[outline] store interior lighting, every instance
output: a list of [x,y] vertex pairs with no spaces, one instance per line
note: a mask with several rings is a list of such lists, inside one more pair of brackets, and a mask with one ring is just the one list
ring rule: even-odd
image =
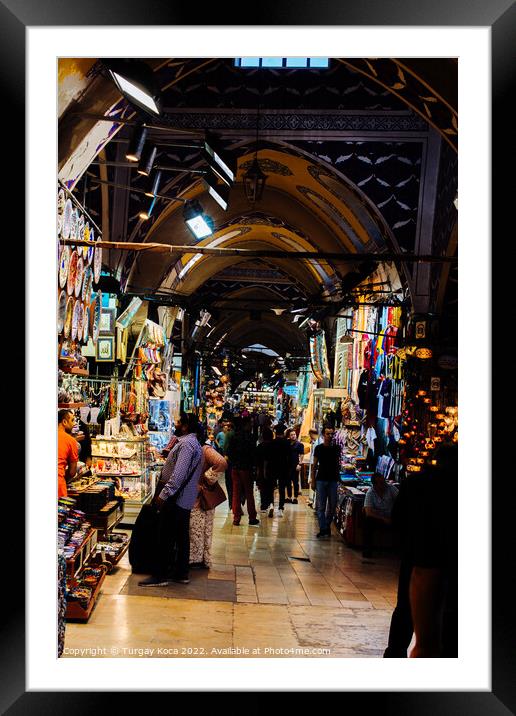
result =
[[229,199],[229,189],[227,185],[219,182],[215,173],[209,168],[207,173],[203,178],[208,188],[208,191],[210,195],[221,207],[224,211],[227,210]]
[[141,175],[145,176],[149,176],[152,170],[155,160],[157,152],[157,147],[147,144],[142,151],[140,160],[138,164],[137,172]]
[[149,179],[145,193],[145,195],[152,198],[156,196],[159,191],[161,180],[161,171],[159,170],[155,172],[154,176]]
[[152,201],[148,210],[142,210],[139,214],[139,218],[145,221],[149,219],[151,215],[155,205],[156,201],[156,197],[154,197]]
[[160,97],[153,71],[149,65],[142,60],[130,59],[115,59],[103,59],[103,63],[108,70],[110,76],[123,96],[133,105],[155,116],[160,116]]
[[208,222],[211,218],[204,214],[201,204],[196,200],[186,201],[183,210],[183,217],[187,225],[193,234],[197,239],[202,239],[213,234],[213,230]]
[[221,377],[222,375],[221,371],[215,366],[211,366],[211,367],[213,371],[217,376]]
[[234,182],[236,173],[236,169],[234,161],[226,150],[224,150],[218,138],[210,132],[206,132],[204,147],[211,160],[210,164],[212,168],[217,167],[217,172],[225,182],[229,184]]
[[130,140],[126,155],[126,160],[133,162],[139,162],[143,151],[147,135],[147,130],[143,125],[139,125],[134,131]]

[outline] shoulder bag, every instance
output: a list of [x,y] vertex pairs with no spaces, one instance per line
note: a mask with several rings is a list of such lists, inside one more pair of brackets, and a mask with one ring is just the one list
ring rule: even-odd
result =
[[223,503],[227,498],[225,493],[218,481],[217,481],[212,484],[207,484],[209,483],[202,478],[199,485],[199,506],[204,511],[214,510],[218,505]]

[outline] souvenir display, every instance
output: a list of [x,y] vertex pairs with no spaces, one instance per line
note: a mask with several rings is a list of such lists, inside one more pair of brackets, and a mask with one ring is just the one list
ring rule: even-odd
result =
[[80,300],[75,303],[79,305],[78,314],[77,337],[78,342],[83,340],[84,320],[85,315],[83,303]]
[[79,216],[78,211],[75,207],[72,211],[70,231],[70,238],[75,241],[78,237],[78,226]]
[[84,272],[84,262],[82,256],[79,256],[77,263],[76,277],[75,282],[75,295],[78,299],[81,294],[83,282]]
[[59,264],[59,285],[61,289],[65,288],[67,282],[70,260],[70,253],[71,255],[70,247],[64,246],[61,251],[60,255]]
[[65,198],[65,194],[63,189],[60,189],[58,194],[57,205],[57,232],[58,236],[60,236],[63,228],[63,224],[65,203],[66,199]]
[[73,295],[75,288],[75,282],[77,271],[78,256],[77,251],[73,250],[70,256],[70,261],[68,270],[67,289],[68,295]]
[[95,247],[93,264],[94,272],[94,281],[97,285],[100,279],[102,264],[102,248],[98,246]]
[[66,295],[66,291],[62,290],[60,293],[58,303],[58,311],[57,326],[58,334],[62,333],[64,326],[66,315],[67,300]]
[[71,199],[67,199],[64,207],[63,218],[62,235],[64,239],[70,238],[72,215],[73,207]]
[[89,305],[91,298],[93,287],[93,273],[91,267],[87,266],[84,271],[81,299],[87,305]]
[[66,304],[66,311],[64,325],[64,337],[68,338],[70,335],[72,327],[72,318],[74,306],[74,299],[71,297],[69,297]]
[[89,332],[91,336],[93,333],[93,328],[95,313],[95,308],[97,300],[95,296],[92,300],[89,305],[90,311],[90,315]]
[[79,313],[81,302],[77,299],[74,304],[72,318],[71,337],[74,342],[78,336]]
[[82,339],[84,343],[88,343],[89,334],[90,312],[90,306],[86,305],[84,308],[83,323],[83,334]]

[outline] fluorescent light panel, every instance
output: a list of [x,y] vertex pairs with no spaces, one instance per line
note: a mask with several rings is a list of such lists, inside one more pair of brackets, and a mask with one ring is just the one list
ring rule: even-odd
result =
[[191,219],[187,219],[186,222],[196,237],[196,238],[201,239],[206,237],[212,235],[212,230],[206,222],[203,216],[199,215]]
[[134,98],[134,101],[148,108],[152,112],[158,115],[160,114],[159,110],[153,98],[148,94],[143,91],[136,85],[114,71],[111,71],[113,77],[120,89],[122,93],[130,98]]
[[227,209],[228,205],[228,201],[220,194],[217,191],[214,187],[209,186],[209,193],[216,202],[222,207],[224,211]]

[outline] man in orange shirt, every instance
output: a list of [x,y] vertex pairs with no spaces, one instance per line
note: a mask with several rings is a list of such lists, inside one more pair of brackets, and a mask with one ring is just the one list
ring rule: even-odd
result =
[[75,476],[77,470],[78,456],[78,442],[72,437],[71,433],[75,420],[73,411],[66,409],[58,411],[58,450],[57,454],[58,472],[58,497],[67,497],[67,482]]

